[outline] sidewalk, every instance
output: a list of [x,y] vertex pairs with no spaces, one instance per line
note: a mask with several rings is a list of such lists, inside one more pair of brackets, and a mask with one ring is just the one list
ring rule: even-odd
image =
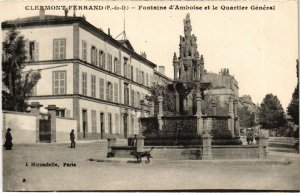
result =
[[[150,163],[148,164],[158,164],[162,165],[166,164],[171,165],[169,164],[182,165],[257,165],[255,164],[264,165],[287,165],[291,163],[292,161],[288,159],[235,159],[229,160],[231,159],[217,160],[166,160],[152,159]],[[132,158],[133,159],[127,158],[107,158],[103,159],[98,159],[88,160],[91,161],[106,163],[118,163],[123,164],[136,163],[136,160]],[[147,160],[143,159],[141,163],[146,163],[145,161]]]
[[[257,159],[249,160],[160,160],[152,159],[150,164],[146,164],[144,157],[142,163],[137,164],[135,158],[128,158],[122,159],[118,158],[106,159],[107,147],[106,142],[98,142],[93,143],[79,143],[76,149],[69,148],[69,144],[60,144],[42,145],[38,144],[30,145],[18,145],[14,146],[12,151],[3,151],[3,185],[4,191],[52,191],[56,190],[63,191],[110,191],[129,190],[134,191],[141,190],[202,190],[207,189],[248,190],[252,189],[259,190],[300,190],[299,185],[300,161],[299,157],[290,153],[285,157],[286,153],[270,152],[270,158],[259,160]],[[60,167],[33,167],[30,163],[56,163]],[[64,163],[74,164],[74,167],[64,167]],[[26,178],[26,182],[21,181]]]

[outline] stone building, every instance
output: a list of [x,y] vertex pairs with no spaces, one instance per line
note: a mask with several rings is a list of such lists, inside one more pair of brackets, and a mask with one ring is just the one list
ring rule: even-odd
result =
[[229,70],[230,69],[220,69],[222,70],[218,73],[220,74],[209,72],[208,74],[205,69],[202,77],[204,81],[209,82],[210,82],[210,89],[206,91],[205,92],[206,95],[210,95],[213,96],[218,97],[221,103],[228,101],[229,97],[237,98],[239,95],[239,91],[238,83],[235,79],[234,76],[230,75]]
[[44,10],[40,10],[40,14],[37,16],[17,19],[2,22],[2,34],[4,38],[8,30],[15,27],[19,30],[25,39],[25,46],[27,57],[25,72],[31,70],[39,70],[41,74],[41,78],[33,90],[32,95],[28,102],[38,102],[45,107],[49,105],[56,105],[57,113],[58,116],[76,119],[77,123],[76,128],[68,128],[77,130],[78,139],[95,139],[106,138],[108,134],[112,134],[120,138],[126,138],[138,133],[138,120],[141,110],[140,102],[148,93],[150,88],[153,83],[154,76],[162,79],[167,78],[154,70],[157,65],[146,59],[145,55],[137,54],[128,40],[118,41],[111,36],[109,32],[105,33],[100,29],[94,26],[82,17],[68,16],[67,13],[63,16],[46,15]]

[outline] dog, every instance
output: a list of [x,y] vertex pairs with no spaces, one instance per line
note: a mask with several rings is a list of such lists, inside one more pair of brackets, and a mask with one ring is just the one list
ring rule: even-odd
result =
[[150,147],[152,148],[148,151],[139,152],[135,151],[130,152],[130,155],[132,155],[137,159],[137,163],[141,163],[143,157],[146,157],[147,159],[146,163],[150,163],[150,158],[154,158],[151,156],[151,150],[155,148],[154,147]]

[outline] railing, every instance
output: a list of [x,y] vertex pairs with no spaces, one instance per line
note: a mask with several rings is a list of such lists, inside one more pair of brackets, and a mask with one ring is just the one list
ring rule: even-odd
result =
[[166,117],[162,117],[163,123],[162,131],[163,130],[165,134],[174,136],[174,135],[182,137],[193,136],[197,136],[197,117],[195,116],[184,116]]
[[140,118],[141,122],[142,129],[143,135],[146,131],[148,132],[153,131],[157,131],[158,129],[158,121],[157,117],[142,117],[144,118]]

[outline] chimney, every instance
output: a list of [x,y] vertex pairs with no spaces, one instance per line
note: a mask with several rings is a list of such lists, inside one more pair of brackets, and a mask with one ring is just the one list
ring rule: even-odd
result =
[[39,11],[39,18],[42,20],[46,19],[45,18],[45,11],[42,7]]
[[110,33],[110,28],[108,28],[108,35],[111,36]]
[[147,58],[146,52],[142,52],[141,55],[142,57]]
[[165,75],[165,66],[158,66],[158,72],[164,75]]

